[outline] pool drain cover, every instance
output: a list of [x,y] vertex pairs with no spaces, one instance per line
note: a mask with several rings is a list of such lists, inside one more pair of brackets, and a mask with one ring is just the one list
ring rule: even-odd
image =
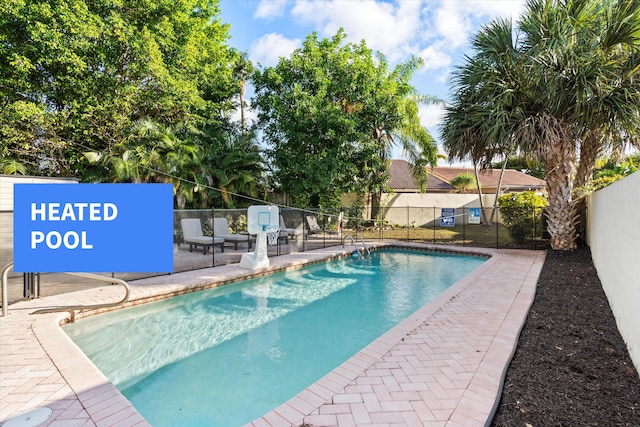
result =
[[47,407],[40,407],[24,413],[15,416],[6,421],[3,425],[3,427],[34,427],[42,423],[48,419],[52,414],[52,410]]

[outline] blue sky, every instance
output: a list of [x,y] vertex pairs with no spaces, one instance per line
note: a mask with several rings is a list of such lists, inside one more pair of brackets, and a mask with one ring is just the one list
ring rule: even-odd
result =
[[[370,49],[383,53],[392,65],[405,61],[412,55],[422,57],[426,65],[413,77],[413,84],[419,93],[437,96],[447,101],[449,97],[448,79],[452,70],[462,62],[464,53],[468,51],[468,41],[483,25],[498,17],[517,19],[524,6],[525,0],[245,0],[220,0],[222,21],[231,25],[229,45],[248,53],[249,59],[255,64],[270,66],[277,64],[279,57],[288,57],[294,49],[298,48],[307,35],[315,31],[321,38],[331,38],[340,28],[344,28],[350,42],[359,42],[364,39]],[[442,117],[442,109],[434,106],[423,106],[420,112],[421,122],[437,139],[439,123]],[[393,152],[393,158],[401,158],[402,152]]]

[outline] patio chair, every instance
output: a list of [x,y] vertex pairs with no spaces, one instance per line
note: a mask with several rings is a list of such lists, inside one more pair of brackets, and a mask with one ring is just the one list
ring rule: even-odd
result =
[[183,242],[189,245],[189,251],[192,252],[194,247],[203,246],[203,254],[207,254],[208,247],[220,246],[220,252],[224,252],[224,239],[210,236],[204,236],[200,219],[196,218],[181,218],[181,224],[183,235]]
[[286,240],[288,244],[288,238],[292,238],[297,240],[298,236],[304,236],[304,231],[302,228],[302,224],[295,228],[288,228],[285,223],[284,219],[282,215],[279,216],[280,229],[281,235],[286,234],[287,238]]
[[305,216],[305,218],[307,225],[308,233],[311,234],[316,234],[322,232],[322,229],[319,227],[316,216]]
[[228,222],[226,218],[223,217],[219,218],[213,218],[212,229],[213,227],[213,236],[224,239],[225,242],[233,243],[234,247],[234,251],[238,249],[238,245],[242,243],[248,243],[248,250],[251,250],[252,244],[252,240],[251,236],[247,234],[243,234],[233,233],[229,230]]

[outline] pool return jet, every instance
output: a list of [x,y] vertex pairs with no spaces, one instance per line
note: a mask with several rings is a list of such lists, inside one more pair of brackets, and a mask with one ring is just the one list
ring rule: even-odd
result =
[[243,254],[239,265],[243,268],[250,269],[257,269],[264,268],[269,266],[269,260],[267,252],[267,243],[268,239],[278,239],[280,229],[279,216],[279,209],[277,206],[263,205],[253,205],[248,207],[247,211],[248,231],[250,235],[256,235],[256,240],[255,251]]

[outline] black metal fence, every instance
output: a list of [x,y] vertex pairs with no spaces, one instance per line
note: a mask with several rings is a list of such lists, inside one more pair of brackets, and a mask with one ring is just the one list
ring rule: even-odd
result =
[[[328,210],[280,208],[281,224],[282,229],[268,247],[269,256],[300,252],[344,244],[351,245],[350,236],[357,240],[359,236],[368,241],[387,241],[391,240],[429,243],[435,245],[445,245],[499,248],[546,249],[548,244],[542,211],[534,210],[521,214],[517,221],[504,219],[498,208],[457,207],[453,208],[432,206],[428,207],[381,207],[367,210],[376,214],[371,218],[364,218],[364,209],[349,207]],[[174,215],[174,272],[182,272],[240,262],[242,254],[252,250],[253,238],[247,231],[247,209],[216,209],[204,210],[175,210]],[[33,275],[12,272],[9,276],[9,301],[48,295],[102,285],[62,274],[52,273]],[[215,236],[213,228],[214,218],[224,218],[228,233],[237,236],[232,240],[225,239],[224,246],[193,247],[184,241],[181,219],[198,218],[204,236]],[[13,245],[12,236],[2,236],[0,247],[0,259],[13,260]],[[126,280],[132,280],[153,276],[153,273],[112,273],[106,272],[102,274]],[[3,213],[5,223],[11,220]]]
[[[280,208],[281,226],[290,231],[288,240],[278,245],[278,253],[298,252],[342,243],[343,236],[357,234],[368,240],[396,240],[463,246],[503,248],[538,249],[546,247],[547,239],[543,210],[530,208],[515,218],[503,218],[498,208],[461,207],[453,208],[433,207],[384,207],[371,209],[376,215],[368,220],[359,212],[353,212],[353,208],[333,209],[329,210]],[[236,234],[247,233],[246,209],[175,210],[174,236],[176,245],[182,244],[181,218],[200,218],[204,234],[213,235],[210,218],[226,218],[230,233]]]

